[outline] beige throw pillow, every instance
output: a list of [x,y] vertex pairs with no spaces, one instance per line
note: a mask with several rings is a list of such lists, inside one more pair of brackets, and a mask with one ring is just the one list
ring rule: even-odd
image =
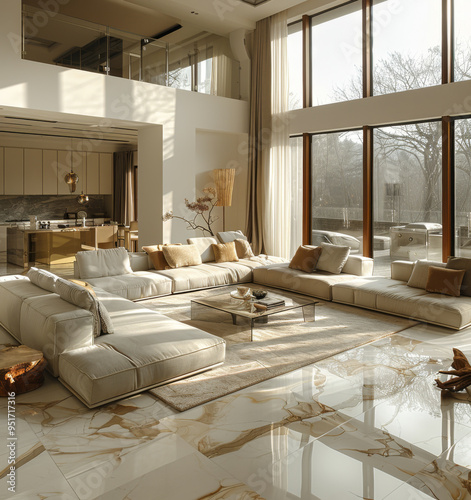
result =
[[438,293],[457,297],[460,296],[460,287],[466,271],[464,270],[456,270],[430,266],[428,269],[428,277],[425,289],[427,292]]
[[416,288],[425,289],[427,284],[428,276],[428,270],[431,266],[444,268],[446,264],[442,263],[433,261],[422,260],[418,260],[415,264],[410,277],[407,283],[408,286]]
[[340,274],[348,258],[350,251],[350,247],[330,244],[322,242],[320,245],[322,252],[317,263],[316,269],[320,271],[326,271],[335,274]]
[[196,245],[179,245],[175,246],[164,246],[162,249],[165,258],[170,268],[175,268],[186,267],[194,265],[198,265],[202,264],[201,256]]
[[255,256],[254,255],[254,254],[251,247],[249,242],[247,240],[241,239],[235,239],[234,241],[237,255],[239,259],[248,259]]
[[322,247],[303,246],[299,246],[296,252],[289,265],[289,269],[290,268],[303,271],[307,273],[312,273],[315,269],[322,252]]
[[459,257],[449,257],[445,267],[449,269],[460,270],[464,270],[466,271],[462,282],[460,291],[461,295],[471,296],[471,259],[467,258]]
[[162,250],[163,246],[179,246],[182,244],[176,244],[155,245],[147,246],[143,246],[142,250],[147,253],[150,260],[155,270],[163,270],[168,269],[169,265],[166,260]]
[[215,255],[215,259],[217,263],[238,261],[239,260],[237,255],[234,241],[231,242],[218,244],[213,245],[213,250]]

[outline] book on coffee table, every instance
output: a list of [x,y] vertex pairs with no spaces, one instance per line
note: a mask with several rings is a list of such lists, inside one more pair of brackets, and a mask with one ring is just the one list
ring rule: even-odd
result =
[[285,301],[283,299],[266,297],[266,298],[256,301],[256,303],[264,306],[268,309],[279,307],[285,305]]

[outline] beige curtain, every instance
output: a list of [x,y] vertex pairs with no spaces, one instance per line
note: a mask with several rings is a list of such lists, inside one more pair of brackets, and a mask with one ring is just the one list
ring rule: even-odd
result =
[[215,43],[213,47],[211,84],[211,94],[223,97],[231,97],[230,61],[223,51],[223,49],[219,43]]
[[254,33],[251,71],[252,75],[251,82],[250,114],[249,137],[249,194],[247,220],[247,237],[252,243],[255,253],[262,253],[266,251],[264,238],[265,192],[264,188],[265,176],[269,166],[271,134],[271,21],[269,17],[258,22]]
[[264,184],[266,191],[266,205],[264,221],[264,242],[267,253],[286,258],[291,258],[291,227],[293,223],[291,209],[292,202],[291,195],[292,180],[291,176],[290,159],[288,100],[289,95],[287,38],[288,38],[287,16],[285,11],[271,17],[271,105],[272,119],[270,153],[270,162]]
[[132,221],[137,220],[137,210],[136,183],[135,166],[133,160],[135,154],[131,151],[118,152],[113,154],[114,170],[114,219],[120,224],[128,225]]

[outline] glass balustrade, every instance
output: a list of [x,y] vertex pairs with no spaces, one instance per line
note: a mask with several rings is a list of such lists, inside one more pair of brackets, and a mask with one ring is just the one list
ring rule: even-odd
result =
[[220,36],[205,32],[199,33],[184,43],[173,44],[59,14],[47,15],[42,11],[30,6],[23,5],[23,36],[22,55],[23,59],[87,71],[186,90],[238,99],[240,98],[240,63],[233,58],[228,39]]

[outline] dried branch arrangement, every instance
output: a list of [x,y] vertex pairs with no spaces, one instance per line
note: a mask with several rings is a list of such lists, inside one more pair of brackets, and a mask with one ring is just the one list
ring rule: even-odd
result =
[[165,213],[162,217],[163,222],[173,219],[179,219],[188,224],[187,229],[192,230],[199,230],[212,236],[214,235],[211,225],[219,218],[213,216],[212,213],[214,208],[217,204],[218,200],[216,196],[216,190],[213,188],[203,188],[204,196],[200,197],[194,202],[189,202],[188,199],[185,199],[186,208],[196,214],[192,219],[175,215],[172,211]]
[[454,375],[457,376],[444,382],[436,379],[437,386],[441,389],[453,392],[458,392],[471,385],[471,366],[466,357],[460,350],[453,348],[453,362],[451,366],[454,370],[442,370],[438,372],[442,374]]

